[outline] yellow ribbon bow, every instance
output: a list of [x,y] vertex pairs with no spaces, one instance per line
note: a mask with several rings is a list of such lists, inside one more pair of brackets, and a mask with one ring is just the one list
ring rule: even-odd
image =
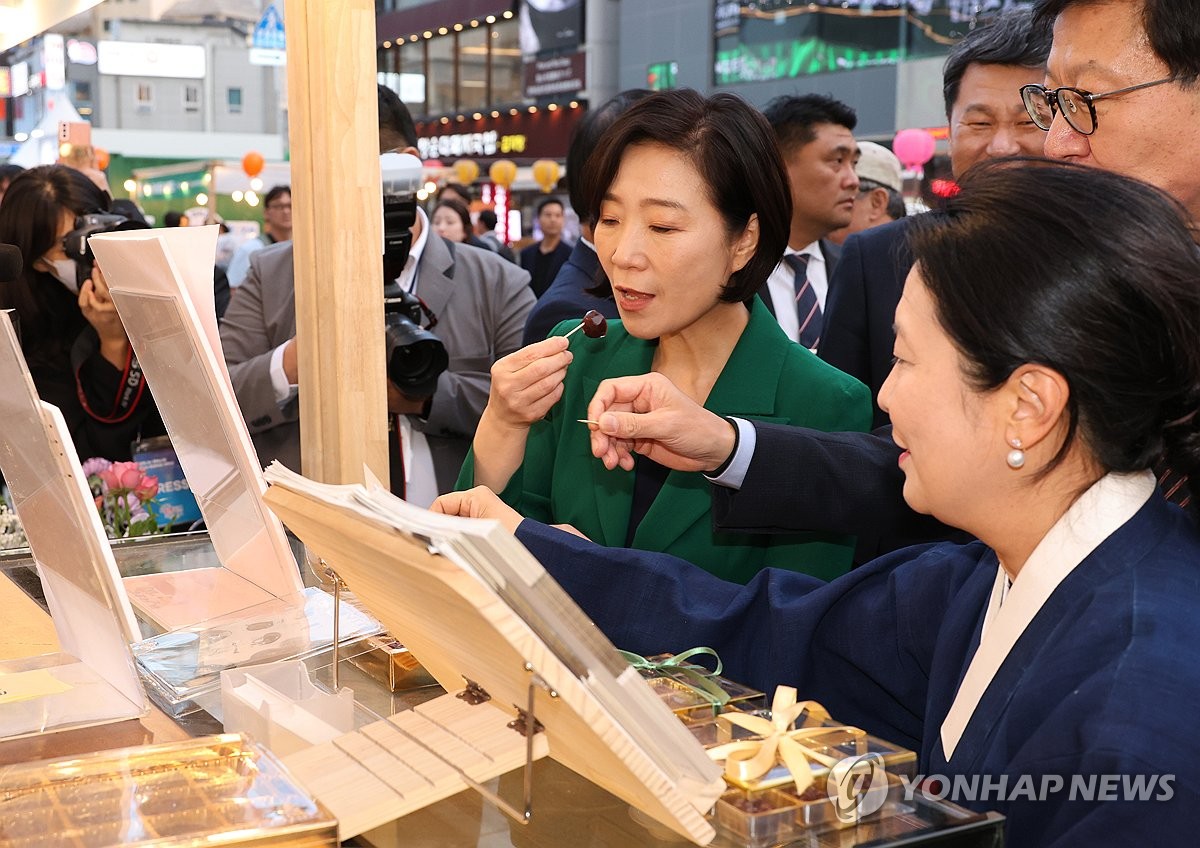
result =
[[734,783],[744,786],[762,777],[780,761],[785,765],[794,781],[797,794],[803,794],[814,782],[811,761],[830,768],[842,758],[821,753],[809,746],[823,737],[857,731],[848,726],[824,726],[793,729],[792,724],[806,711],[819,720],[829,720],[829,713],[816,701],[796,702],[797,692],[794,687],[778,686],[773,697],[770,719],[743,713],[724,713],[720,717],[762,738],[731,742],[709,749],[708,754],[716,761],[725,760],[725,774]]

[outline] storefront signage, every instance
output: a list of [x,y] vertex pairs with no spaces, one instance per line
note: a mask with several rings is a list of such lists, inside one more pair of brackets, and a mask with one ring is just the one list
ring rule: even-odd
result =
[[741,4],[736,0],[718,0],[715,6],[714,31],[717,36],[727,35],[736,32],[739,26],[741,17]]
[[535,98],[563,94],[575,94],[586,87],[586,58],[584,53],[577,52],[569,55],[529,61],[525,63],[524,89],[527,97]]
[[678,62],[660,62],[649,65],[647,69],[646,87],[653,91],[661,91],[675,88],[678,74]]
[[66,68],[65,46],[63,36],[55,33],[47,33],[43,38],[43,60],[45,76],[44,80],[46,88],[53,90],[59,90],[65,87],[66,83],[65,66]]
[[565,156],[571,132],[585,110],[582,106],[575,108],[564,106],[555,110],[542,108],[535,113],[520,111],[516,116],[505,113],[495,118],[488,116],[443,124],[438,120],[416,124],[420,158],[453,160],[460,158],[485,159],[512,158],[518,159],[561,158]]
[[27,62],[19,62],[12,66],[11,71],[11,93],[12,97],[19,97],[30,92],[29,75],[29,68]]
[[489,131],[481,133],[465,133],[441,135],[418,139],[418,150],[422,159],[430,159],[444,157],[496,156],[499,149],[499,137],[497,132]]
[[499,135],[493,131],[483,133],[455,134],[418,139],[418,148],[422,159],[429,159],[447,157],[463,157],[509,155],[520,155],[526,151],[527,137],[522,134],[513,134]]
[[98,45],[98,69],[101,74],[112,75],[190,79],[203,79],[206,74],[206,49],[200,45],[190,45],[109,41],[101,41]]
[[519,9],[520,28],[519,33],[521,51],[526,56],[534,56],[546,51],[568,49],[583,44],[584,0],[524,0]]

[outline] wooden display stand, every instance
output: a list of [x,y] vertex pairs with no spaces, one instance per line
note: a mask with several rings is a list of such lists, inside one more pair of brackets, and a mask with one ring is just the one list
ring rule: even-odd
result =
[[[413,711],[285,759],[287,766],[342,820],[344,839],[510,769],[541,752],[525,750],[526,738],[505,725],[515,713],[519,729],[534,721],[548,755],[700,845],[715,837],[704,815],[725,788],[718,769],[696,741],[515,539],[494,523],[432,515],[379,492],[368,493],[361,487],[323,487],[272,467],[265,501],[310,548],[320,554],[392,633],[399,637],[448,692],[463,691],[465,701],[488,699],[473,706],[448,695]],[[379,509],[372,515],[351,503],[356,495],[368,496]],[[408,773],[440,775],[430,787]],[[445,765],[431,769],[427,757],[436,754]]]

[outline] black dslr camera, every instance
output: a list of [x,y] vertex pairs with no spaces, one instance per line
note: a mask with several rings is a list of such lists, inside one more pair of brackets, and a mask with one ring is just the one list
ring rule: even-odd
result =
[[63,246],[67,257],[75,261],[77,272],[77,287],[91,277],[95,261],[94,255],[87,241],[92,235],[114,232],[149,228],[146,223],[117,214],[107,213],[93,213],[83,215],[76,218],[74,229],[63,238]]
[[387,377],[405,395],[414,399],[434,395],[438,379],[448,366],[448,354],[442,342],[429,331],[437,324],[437,318],[414,293],[403,290],[396,282],[408,257],[412,241],[411,227],[416,219],[416,191],[420,184],[421,166],[418,158],[405,154],[388,153],[381,156],[384,243],[383,266]]

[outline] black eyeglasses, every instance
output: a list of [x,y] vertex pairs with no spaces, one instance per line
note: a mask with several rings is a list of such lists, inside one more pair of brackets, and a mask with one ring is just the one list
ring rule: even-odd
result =
[[1091,135],[1097,129],[1097,117],[1093,103],[1099,100],[1176,81],[1179,77],[1171,77],[1106,92],[1095,94],[1073,87],[1061,87],[1051,90],[1040,84],[1028,84],[1021,87],[1020,92],[1027,112],[1035,124],[1042,130],[1049,130],[1056,112],[1060,110],[1067,122],[1073,129],[1083,135]]

